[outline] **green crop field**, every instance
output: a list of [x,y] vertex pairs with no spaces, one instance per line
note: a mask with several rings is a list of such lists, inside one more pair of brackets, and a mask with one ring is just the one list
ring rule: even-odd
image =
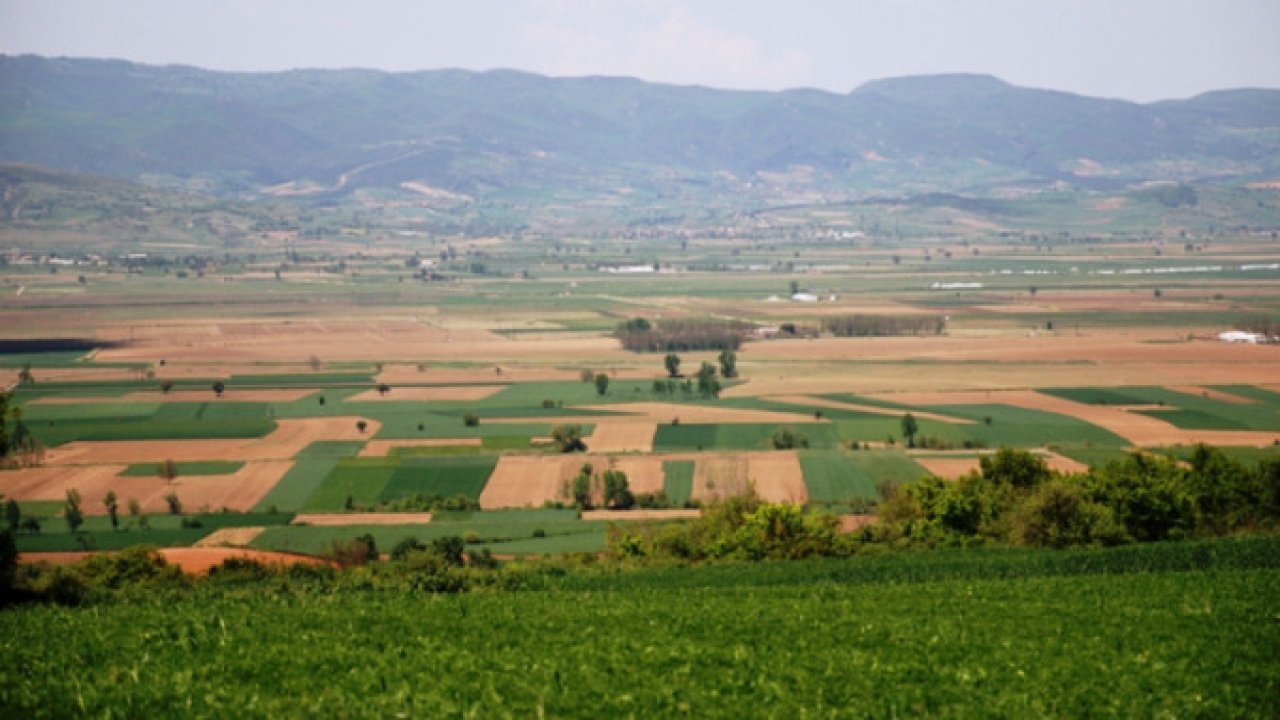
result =
[[696,465],[694,461],[685,460],[683,461],[663,461],[663,467],[664,479],[663,492],[671,502],[677,505],[683,505],[691,500],[693,487],[693,479]]
[[115,714],[271,717],[298,715],[636,717],[974,716],[1037,717],[1270,717],[1280,688],[1280,625],[1265,620],[1280,601],[1274,539],[1096,551],[985,551],[914,553],[875,558],[571,575],[540,580],[546,591],[502,591],[443,597],[399,591],[213,590],[170,597],[143,594],[86,610],[43,605],[0,612],[0,633],[10,640],[0,665],[0,703],[11,715],[34,718]]
[[81,550],[116,550],[139,545],[154,545],[160,547],[175,547],[188,546],[218,529],[230,527],[285,525],[294,515],[285,513],[195,513],[186,515],[151,515],[147,517],[148,528],[140,527],[137,520],[124,514],[119,518],[120,527],[113,530],[107,516],[86,516],[78,534],[72,535],[62,518],[49,516],[41,518],[41,531],[37,534],[17,534],[14,539],[20,552],[76,551]]
[[370,506],[378,502],[385,487],[397,470],[401,461],[397,458],[340,458],[320,485],[308,499],[303,509],[309,512],[335,512],[343,510],[348,505],[348,500],[357,505]]
[[470,457],[403,458],[379,496],[380,500],[393,501],[407,496],[422,495],[435,495],[443,497],[462,495],[477,501],[497,462],[496,455]]
[[[234,473],[244,467],[244,462],[220,461],[203,461],[199,462],[179,462],[175,463],[178,476],[197,475],[221,475]],[[162,463],[139,463],[130,465],[120,473],[120,477],[141,477],[145,476],[154,477],[161,471]]]
[[27,405],[24,419],[32,434],[46,446],[53,447],[73,441],[114,440],[228,438],[262,437],[276,428],[266,403],[202,403],[115,404],[95,405]]
[[812,448],[829,448],[838,446],[839,440],[836,429],[830,424],[799,424],[792,426],[765,423],[693,424],[682,423],[678,425],[658,425],[653,442],[655,451],[719,450],[758,450],[773,449],[770,440],[775,432],[784,427],[791,427],[796,433],[804,436]]
[[268,528],[251,543],[254,548],[318,554],[326,552],[335,541],[348,540],[363,534],[371,534],[382,551],[388,551],[399,541],[412,536],[422,541],[451,536],[465,537],[474,548],[491,548],[495,553],[536,555],[576,552],[597,552],[604,549],[606,522],[580,520],[574,510],[504,510],[460,513],[436,513],[431,523],[419,525],[281,526]]
[[365,443],[356,441],[318,441],[310,444],[295,456],[295,463],[284,476],[262,499],[255,507],[255,511],[264,512],[273,507],[285,511],[295,511],[303,508],[314,493],[321,487],[340,459],[354,457]]
[[1280,431],[1280,396],[1261,389],[1244,386],[1230,386],[1221,389],[1245,399],[1243,403],[1227,402],[1203,395],[1179,392],[1159,387],[1132,387],[1119,390],[1108,388],[1073,388],[1044,390],[1046,394],[1095,405],[1144,405],[1153,407],[1136,411],[1186,430],[1235,430]]
[[878,483],[900,484],[914,481],[929,474],[902,451],[847,451],[802,451],[799,456],[805,482],[810,500],[817,502],[841,502],[856,499],[879,499]]

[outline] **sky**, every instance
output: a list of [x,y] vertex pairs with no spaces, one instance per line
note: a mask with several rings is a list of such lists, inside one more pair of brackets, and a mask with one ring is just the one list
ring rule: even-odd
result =
[[961,72],[991,74],[1018,85],[1147,102],[1232,87],[1280,87],[1280,0],[475,0],[0,0],[0,53],[126,59],[149,64],[184,64],[219,70],[264,71],[300,68],[369,68],[396,71],[460,68],[479,70],[509,68],[556,76],[609,75],[736,89],[818,88],[843,94],[868,81],[896,76]]

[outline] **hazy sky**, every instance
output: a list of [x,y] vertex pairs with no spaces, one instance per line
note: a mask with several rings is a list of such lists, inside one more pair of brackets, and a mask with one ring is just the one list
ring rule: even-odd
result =
[[1016,84],[1145,101],[1188,96],[1223,87],[1280,87],[1280,0],[798,0],[769,2],[745,0],[0,0],[0,53],[123,58],[146,63],[180,63],[225,70],[274,70],[304,67],[364,67],[390,70],[514,68],[552,75],[628,75],[656,81],[752,89],[814,87],[844,93],[868,80],[902,75],[953,72],[991,73]]

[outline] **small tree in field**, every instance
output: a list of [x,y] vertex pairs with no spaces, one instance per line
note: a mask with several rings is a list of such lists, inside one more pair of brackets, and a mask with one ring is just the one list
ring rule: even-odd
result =
[[362,419],[357,421],[356,426],[360,433],[364,433],[367,429],[368,425],[367,421]]
[[480,423],[480,418],[475,412],[469,411],[463,414],[464,427],[477,427]]
[[103,503],[107,510],[113,530],[118,529],[118,503],[116,494],[112,491],[108,491],[103,500]]
[[594,377],[594,382],[598,395],[602,396],[606,394],[607,392],[610,381],[609,376],[603,373],[599,373]]
[[136,498],[130,498],[127,503],[130,516],[135,520],[139,528],[144,529],[149,528],[149,522],[146,515],[142,511],[141,505]]
[[918,424],[912,413],[906,413],[901,420],[901,428],[903,436],[906,437],[908,448],[914,448],[914,438],[918,431]]
[[77,489],[68,489],[66,493],[63,511],[64,517],[70,532],[76,534],[83,523],[83,513],[80,505],[81,501],[81,496]]
[[157,467],[157,475],[170,483],[179,476],[179,472],[178,464],[171,459],[167,459]]
[[669,376],[673,378],[679,376],[679,367],[681,363],[679,356],[673,353],[669,353],[664,358],[664,366]]
[[174,387],[174,382],[171,380],[165,380],[160,383],[160,389],[162,393],[167,395]]
[[587,447],[582,439],[581,427],[577,425],[558,425],[551,430],[551,437],[558,450],[564,453],[585,451]]
[[380,384],[377,386],[377,390],[380,396],[384,396],[390,391],[390,386],[386,384]]
[[182,504],[176,493],[170,491],[164,498],[170,514],[179,515],[182,513]]
[[221,381],[217,381],[212,384],[212,389],[214,392],[216,397],[220,398],[224,392],[226,388],[225,384]]
[[729,350],[723,350],[719,355],[720,372],[721,376],[727,379],[737,377],[736,362],[736,353]]

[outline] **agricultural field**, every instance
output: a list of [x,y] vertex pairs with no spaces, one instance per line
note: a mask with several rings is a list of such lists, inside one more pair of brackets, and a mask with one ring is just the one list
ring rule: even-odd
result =
[[[865,558],[611,572],[506,573],[507,591],[435,596],[421,591],[311,589],[305,574],[282,580],[271,593],[229,583],[156,596],[154,589],[91,610],[39,605],[0,613],[0,632],[13,641],[0,667],[0,706],[28,718],[115,712],[273,717],[283,714],[500,715],[514,708],[561,718],[617,715],[727,717],[818,714],[874,716],[995,714],[1012,716],[1169,715],[1260,718],[1271,715],[1280,675],[1280,626],[1259,620],[1280,602],[1275,538],[1241,538],[1104,550],[945,550]],[[341,666],[320,682],[315,669]]]
[[[42,532],[18,535],[21,550],[65,546],[64,497],[74,489],[98,546],[126,544],[128,533],[104,541],[97,526],[113,493],[123,515],[132,500],[154,521],[170,515],[169,496],[177,496],[183,515],[350,513],[350,525],[321,528],[262,521],[253,545],[321,553],[328,543],[368,532],[387,541],[422,528],[361,524],[360,513],[472,513],[478,545],[506,555],[596,551],[603,547],[604,524],[574,519],[541,529],[508,527],[512,511],[615,503],[603,496],[603,472],[623,472],[638,504],[678,510],[741,494],[838,510],[873,510],[885,490],[934,474],[952,479],[977,469],[980,456],[1006,447],[1032,450],[1061,472],[1076,472],[1142,451],[1184,458],[1201,441],[1251,463],[1280,452],[1280,345],[1219,343],[1215,335],[1280,313],[1280,256],[1270,235],[1188,227],[1136,231],[1130,222],[1162,217],[1154,206],[1131,202],[1086,233],[1060,213],[1093,202],[1082,198],[1066,205],[1023,203],[1017,215],[995,216],[980,208],[900,207],[889,234],[884,206],[767,211],[733,233],[711,226],[684,230],[679,244],[652,232],[629,238],[563,238],[541,234],[417,237],[375,228],[367,236],[322,238],[283,265],[269,236],[249,255],[202,261],[202,273],[174,270],[191,261],[160,254],[134,267],[92,266],[72,274],[15,264],[0,266],[0,382],[11,389],[9,426],[32,441],[26,466],[0,470],[0,492],[37,512]],[[613,334],[621,322],[653,341],[667,322],[677,343],[698,342],[732,327],[742,334],[727,368],[719,348],[683,347],[673,370],[662,352],[631,352]],[[658,268],[642,275],[600,272],[641,260]],[[575,499],[573,484],[586,463],[596,476]],[[570,431],[582,441],[564,454],[553,435]],[[175,545],[200,539],[189,527]]]

